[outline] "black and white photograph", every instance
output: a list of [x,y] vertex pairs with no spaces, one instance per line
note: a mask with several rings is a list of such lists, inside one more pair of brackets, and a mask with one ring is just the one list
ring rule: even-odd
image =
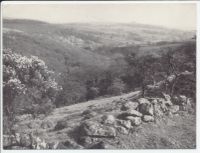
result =
[[2,38],[1,52],[2,64],[2,102],[1,106],[2,132],[2,150],[44,150],[111,149],[115,150],[136,149],[197,149],[196,104],[196,70],[197,18],[197,3],[193,2],[188,3],[152,2],[82,2],[78,1],[74,2],[56,3],[47,2],[41,3],[37,2],[11,3],[5,1],[1,4]]

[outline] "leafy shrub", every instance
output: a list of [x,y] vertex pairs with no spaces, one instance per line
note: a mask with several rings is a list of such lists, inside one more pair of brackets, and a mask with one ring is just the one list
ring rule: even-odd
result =
[[74,104],[80,102],[85,101],[86,97],[87,90],[85,86],[80,82],[79,81],[75,81],[67,79],[68,80],[64,80],[66,81],[62,83],[63,85],[63,89],[59,94],[57,97],[56,102],[56,106],[58,107]]
[[91,87],[88,89],[87,98],[88,99],[93,99],[97,97],[99,93],[99,89],[96,87]]
[[125,87],[126,87],[122,80],[118,78],[116,78],[108,89],[108,93],[112,95],[117,95],[121,94],[125,91]]
[[[3,52],[3,101],[4,115],[8,116],[12,120],[14,119],[16,106],[15,108],[14,102],[17,97],[22,95],[27,96],[31,99],[31,103],[24,103],[23,106],[28,106],[31,110],[35,110],[36,112],[32,111],[32,113],[46,113],[47,109],[49,112],[50,105],[53,105],[55,98],[57,94],[62,88],[58,85],[53,77],[53,72],[49,70],[44,61],[35,56],[32,56],[29,58],[13,52],[9,49],[4,49]],[[38,106],[39,112],[37,109]]]

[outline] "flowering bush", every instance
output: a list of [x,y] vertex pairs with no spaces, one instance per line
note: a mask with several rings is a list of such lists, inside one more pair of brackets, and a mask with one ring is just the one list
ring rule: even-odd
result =
[[[48,105],[54,103],[57,94],[62,88],[60,87],[52,76],[53,72],[49,70],[44,61],[35,56],[32,56],[29,58],[13,52],[9,49],[4,49],[3,52],[3,102],[5,115],[10,116],[12,116],[14,112],[14,107],[13,103],[14,99],[20,95],[28,96],[28,97],[33,100],[31,104],[26,104],[24,105],[29,105],[29,108],[33,108],[34,111],[34,106],[46,106],[45,103],[48,102]],[[42,111],[36,111],[39,112],[44,112]]]

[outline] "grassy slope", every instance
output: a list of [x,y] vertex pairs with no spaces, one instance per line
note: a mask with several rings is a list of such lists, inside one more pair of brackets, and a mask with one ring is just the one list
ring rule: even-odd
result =
[[145,25],[135,24],[113,24],[111,29],[109,25],[103,24],[72,24],[62,25],[52,24],[30,20],[3,20],[3,26],[4,30],[3,37],[3,44],[4,48],[10,48],[16,52],[21,53],[27,56],[33,55],[38,56],[45,61],[49,68],[61,74],[66,69],[65,62],[65,57],[67,57],[75,64],[77,64],[83,67],[93,67],[98,69],[102,68],[103,70],[107,69],[115,56],[115,54],[126,54],[132,52],[136,52],[140,55],[153,54],[155,55],[165,50],[164,48],[171,47],[180,45],[178,43],[172,44],[170,42],[165,45],[151,45],[140,47],[139,50],[135,49],[135,43],[144,44],[149,42],[162,41],[171,41],[175,40],[180,41],[184,39],[188,39],[192,37],[192,33],[180,31]]
[[[132,129],[127,136],[119,133],[115,139],[108,139],[102,138],[106,143],[114,146],[114,148],[125,149],[153,149],[157,148],[161,149],[186,148],[195,148],[196,141],[195,116],[191,114],[187,114],[186,112],[182,112],[178,115],[174,115],[170,117],[165,117],[162,119],[157,120],[153,123],[144,123],[141,125]],[[83,111],[88,110],[94,110],[97,114],[93,119],[98,121],[102,115],[109,114],[115,115],[119,112],[121,104],[115,101],[124,98],[129,99],[133,99],[139,97],[139,92],[133,92],[131,93],[119,96],[102,99],[89,101],[84,103],[78,104],[73,105],[55,109],[53,113],[42,120],[40,119],[25,121],[21,122],[21,130],[33,131],[37,131],[40,136],[44,138],[47,142],[60,141],[66,141],[67,139],[76,140],[77,137],[79,137],[79,131],[76,131],[76,127],[78,127],[81,123],[85,121],[84,117],[82,114]],[[60,120],[67,121],[67,127],[61,130],[55,130],[51,129],[49,130],[45,130],[41,128],[37,128],[27,129],[25,125],[30,123],[34,124],[38,124],[43,122],[48,120],[56,124]]]

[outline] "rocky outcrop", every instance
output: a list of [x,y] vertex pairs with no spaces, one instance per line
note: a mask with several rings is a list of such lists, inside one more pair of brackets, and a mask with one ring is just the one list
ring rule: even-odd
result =
[[134,110],[130,110],[122,112],[118,115],[119,120],[120,119],[124,119],[128,116],[138,117],[142,117],[142,113],[138,112],[140,111]]
[[131,121],[131,123],[133,126],[137,126],[141,124],[142,122],[141,117],[139,117],[127,116],[126,119]]
[[135,102],[129,101],[122,105],[122,108],[120,109],[124,111],[129,110],[133,110],[137,109],[138,105],[139,105],[138,102]]
[[143,121],[146,122],[153,122],[154,121],[154,117],[149,115],[144,115],[142,118]]
[[144,115],[153,115],[154,114],[153,105],[150,103],[143,103],[139,105],[139,112],[140,112]]
[[105,124],[109,124],[111,125],[115,124],[116,119],[115,118],[113,115],[106,115],[102,116],[102,123]]
[[103,141],[102,141],[98,142],[98,143],[93,145],[90,147],[88,148],[91,149],[115,149],[113,146],[106,143]]
[[131,121],[129,120],[118,120],[117,124],[118,122],[118,125],[125,127],[126,129],[130,129],[132,126],[131,125]]
[[[33,122],[25,123],[29,128],[29,130],[37,129],[39,128],[44,131],[51,131],[59,133],[69,130],[71,133],[71,130],[78,129],[78,134],[76,134],[76,138],[73,138],[68,135],[67,140],[63,140],[59,141],[55,140],[55,142],[49,142],[41,137],[36,136],[30,133],[15,133],[15,135],[8,136],[4,135],[3,137],[4,141],[3,148],[16,149],[81,149],[85,148],[92,149],[113,149],[113,146],[108,144],[107,140],[117,140],[119,135],[127,135],[141,128],[137,126],[150,124],[150,122],[156,123],[157,119],[166,116],[164,115],[172,116],[178,114],[180,110],[184,110],[184,107],[188,105],[191,107],[191,99],[190,99],[183,95],[177,96],[172,98],[168,95],[162,92],[162,96],[158,97],[145,97],[137,99],[120,99],[114,102],[112,106],[116,104],[118,107],[114,111],[110,109],[103,114],[98,113],[93,110],[87,110],[82,112],[81,116],[80,123],[72,125],[73,123],[65,119],[58,120],[57,122],[53,123],[47,118],[42,120],[43,121],[37,119]],[[19,117],[18,120],[24,120],[24,118],[28,118],[31,116]],[[116,108],[115,106],[112,108]]]
[[179,110],[179,106],[178,105],[174,105],[170,107],[170,112],[174,114],[178,112]]
[[87,121],[83,123],[80,127],[80,131],[82,136],[97,137],[101,137],[114,138],[116,136],[116,132],[114,128],[109,126],[103,125],[100,123],[92,121]]

